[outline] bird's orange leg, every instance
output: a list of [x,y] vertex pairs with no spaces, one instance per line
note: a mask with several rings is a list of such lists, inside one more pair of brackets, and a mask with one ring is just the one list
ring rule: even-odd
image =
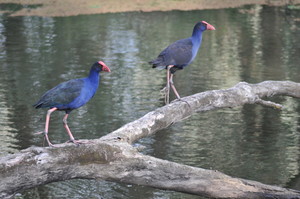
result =
[[66,114],[63,119],[63,123],[66,130],[70,138],[70,142],[71,140],[72,142],[76,140],[75,139],[72,134],[69,127],[68,127],[67,123],[67,119],[69,115],[70,114]]
[[173,90],[177,98],[177,99],[181,99],[181,98],[174,85],[173,80],[173,74],[171,74],[170,77],[170,83],[171,87]]
[[165,100],[165,104],[169,104],[170,94],[170,69],[175,65],[168,65],[167,68],[167,80],[166,91]]
[[74,136],[72,134],[70,129],[67,124],[67,119],[69,115],[70,114],[66,114],[63,119],[63,123],[66,130],[70,138],[71,139],[67,142],[72,142],[76,144],[80,144],[87,143],[89,142],[86,142],[75,140]]
[[170,82],[169,84],[170,78],[170,68],[172,67],[168,66],[167,67],[167,82],[166,89],[165,100],[165,104],[169,104],[169,100],[170,88]]
[[48,110],[47,112],[45,126],[44,132],[35,133],[37,134],[41,134],[43,133],[46,140],[48,144],[48,145],[53,147],[54,146],[50,141],[48,136],[48,132],[50,120],[51,113],[52,113],[58,109],[55,107],[53,108]]
[[173,78],[173,74],[171,74],[170,79],[170,84],[177,98],[177,100],[183,101],[183,102],[187,103],[190,108],[191,108],[190,104],[186,101],[181,99],[181,98],[174,85]]
[[66,130],[70,138],[69,142],[77,143],[79,141],[76,141],[70,130],[70,129],[67,124],[67,119],[69,115],[70,114],[66,114],[63,119],[63,123]]

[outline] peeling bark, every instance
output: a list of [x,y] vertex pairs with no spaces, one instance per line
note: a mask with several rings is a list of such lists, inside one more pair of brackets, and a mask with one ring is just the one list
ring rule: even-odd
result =
[[53,148],[30,147],[15,154],[0,158],[0,198],[10,198],[17,192],[52,182],[77,178],[94,179],[99,179],[118,182],[122,182],[188,193],[203,196],[217,198],[300,198],[300,191],[268,185],[253,181],[231,177],[220,172],[188,166],[156,158],[139,153],[131,144],[144,137],[151,135],[164,128],[174,123],[185,119],[194,113],[249,104],[258,104],[279,109],[285,108],[280,105],[272,102],[263,100],[262,98],[277,95],[300,97],[300,84],[287,81],[267,81],[257,84],[250,84],[243,82],[229,89],[208,91],[183,98],[168,105],[157,109],[103,137],[93,140],[89,140],[90,144],[86,144],[77,146],[73,144],[60,144]]

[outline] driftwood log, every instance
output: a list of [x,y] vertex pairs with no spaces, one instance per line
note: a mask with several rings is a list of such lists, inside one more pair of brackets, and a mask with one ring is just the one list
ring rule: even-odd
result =
[[113,132],[98,139],[88,141],[91,143],[77,146],[73,144],[60,144],[55,147],[31,147],[14,154],[0,158],[0,198],[11,198],[17,192],[48,183],[78,178],[91,179],[97,179],[141,185],[193,194],[213,198],[300,198],[300,191],[268,185],[253,181],[232,177],[217,171],[187,166],[141,154],[131,145],[141,138],[151,135],[172,124],[187,118],[194,113],[216,109],[240,106],[246,104],[259,104],[279,109],[283,108],[281,105],[261,99],[276,95],[291,96],[300,99],[300,83],[285,81],[266,81],[258,84],[250,84],[242,82],[229,89],[207,91],[186,97],[148,113],[139,119],[127,124]]

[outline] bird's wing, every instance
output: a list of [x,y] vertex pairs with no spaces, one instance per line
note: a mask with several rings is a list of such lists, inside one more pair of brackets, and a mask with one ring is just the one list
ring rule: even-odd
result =
[[44,94],[41,98],[41,99],[33,106],[37,108],[50,107],[55,107],[59,105],[66,105],[70,103],[76,99],[80,94],[83,87],[84,83],[83,79],[75,79],[64,82],[51,89]]
[[193,55],[192,48],[193,48],[193,44],[190,38],[179,40],[170,45],[160,53],[156,60],[154,60],[150,63],[157,67],[162,66],[173,65],[180,66],[184,66],[190,63],[192,59]]
[[189,39],[185,39],[179,40],[170,45],[167,49],[168,54],[170,55],[169,58],[170,62],[172,65],[183,66],[188,65],[191,61],[193,56],[193,52],[192,51],[193,45],[192,41],[188,38]]

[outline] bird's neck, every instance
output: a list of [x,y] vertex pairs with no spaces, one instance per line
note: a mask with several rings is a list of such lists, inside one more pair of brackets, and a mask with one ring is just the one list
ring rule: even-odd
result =
[[98,71],[92,69],[92,71],[91,69],[88,77],[88,79],[93,83],[98,84],[99,82],[100,76]]
[[192,35],[192,40],[195,42],[200,43],[202,39],[202,35],[203,31],[201,31],[198,27],[194,27],[194,29]]

